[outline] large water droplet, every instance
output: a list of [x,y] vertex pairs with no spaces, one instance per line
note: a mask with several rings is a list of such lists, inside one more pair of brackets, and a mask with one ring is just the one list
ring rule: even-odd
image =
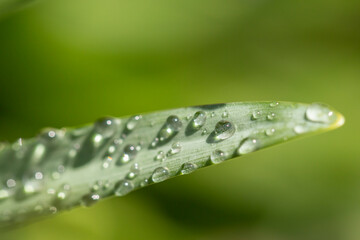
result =
[[170,176],[169,170],[167,168],[163,167],[160,167],[156,168],[153,172],[152,177],[151,175],[152,181],[156,183],[161,182],[169,178]]
[[195,113],[192,121],[192,127],[195,129],[200,129],[203,125],[204,127],[204,125],[206,121],[206,113],[203,111],[199,111]]
[[224,140],[230,138],[235,132],[235,127],[231,122],[223,120],[222,120],[218,122],[215,127],[215,134],[217,139]]
[[197,169],[197,165],[192,163],[184,163],[182,166],[181,170],[181,174],[185,175],[186,174],[192,173],[193,172]]
[[253,152],[258,149],[258,141],[256,139],[246,138],[240,145],[240,146],[237,151],[239,155],[247,154]]
[[97,121],[96,122],[94,125],[95,131],[100,134],[105,138],[107,138],[112,136],[116,133],[119,123],[120,125],[120,121],[119,119],[111,118],[107,117],[109,118],[102,118]]
[[117,196],[123,196],[131,192],[134,188],[134,186],[132,182],[127,180],[123,180],[119,182],[116,185],[114,193]]
[[159,140],[161,141],[165,141],[172,137],[175,134],[181,129],[182,125],[182,123],[179,117],[172,115],[167,118],[166,123],[161,129],[159,132]]
[[212,152],[210,156],[210,159],[213,164],[217,164],[222,162],[226,159],[226,155],[225,152],[224,152],[220,150],[216,150]]
[[122,154],[121,161],[122,163],[126,163],[132,160],[136,157],[137,151],[136,147],[133,145],[128,145],[124,148],[123,152],[123,156]]
[[306,119],[313,122],[329,123],[330,122],[335,121],[336,117],[336,116],[327,106],[322,104],[314,103],[309,106],[306,111]]
[[182,144],[181,146],[180,142],[177,142],[173,143],[170,150],[170,154],[176,154],[180,152],[182,148]]

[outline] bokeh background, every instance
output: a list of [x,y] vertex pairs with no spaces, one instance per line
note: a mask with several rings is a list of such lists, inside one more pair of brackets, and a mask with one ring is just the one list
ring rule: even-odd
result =
[[152,0],[44,0],[27,8],[2,18],[0,24],[0,140],[13,141],[19,137],[33,137],[45,126],[59,127],[85,124],[105,115],[121,116],[156,110],[203,104],[238,101],[272,100],[328,103],[346,116],[346,124],[338,130],[284,144],[229,161],[216,167],[211,167],[140,190],[125,197],[105,200],[88,209],[81,208],[1,233],[1,240],[126,239],[212,239],[271,240],[297,239],[360,240],[360,150],[359,146],[360,126],[360,0],[324,0],[302,1],[270,0]]

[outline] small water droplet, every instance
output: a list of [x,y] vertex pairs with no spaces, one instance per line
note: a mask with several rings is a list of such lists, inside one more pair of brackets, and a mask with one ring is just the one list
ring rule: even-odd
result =
[[272,102],[271,104],[270,102],[270,107],[275,107],[279,105],[279,102]]
[[215,117],[216,116],[215,112],[212,112],[210,115],[210,117]]
[[66,193],[64,192],[60,192],[57,194],[57,198],[61,200],[64,200],[66,197]]
[[138,122],[142,119],[142,115],[137,115],[132,117],[128,120],[128,121],[126,125],[126,127],[127,131],[132,131],[137,126]]
[[103,136],[100,134],[94,134],[92,138],[93,143],[95,147],[99,147],[101,144],[103,140]]
[[106,118],[102,118],[96,121],[94,125],[95,131],[96,132],[102,135],[102,137],[107,138],[108,138],[114,135],[116,132],[120,123],[120,119],[110,118],[112,117],[108,117]]
[[140,186],[143,187],[149,184],[149,180],[147,178],[145,179],[140,182]]
[[110,145],[112,146],[109,146],[107,153],[108,151],[108,154],[113,154],[115,152],[116,148],[114,145]]
[[102,163],[102,168],[105,169],[109,168],[112,162],[113,158],[109,156],[107,157],[106,158]]
[[54,195],[56,193],[55,189],[51,188],[47,189],[47,194],[52,195]]
[[203,111],[199,111],[195,113],[192,121],[192,127],[195,129],[200,129],[203,125],[204,127],[204,125],[206,121],[206,113]]
[[123,152],[123,156],[122,154],[121,161],[122,163],[126,163],[132,160],[136,157],[137,151],[135,146],[133,145],[128,145],[124,148]]
[[92,193],[88,194],[82,197],[81,201],[81,205],[87,207],[91,206],[92,205],[98,201],[99,199],[100,201],[100,196],[99,194],[95,194]]
[[151,175],[152,181],[156,183],[161,182],[169,178],[170,176],[169,170],[167,168],[163,167],[160,167],[156,168],[153,172],[152,177]]
[[229,115],[227,111],[225,110],[222,114],[222,118],[227,118]]
[[45,143],[50,143],[56,141],[57,139],[61,139],[65,134],[65,131],[56,129],[45,129],[41,132],[40,137],[40,139]]
[[41,172],[36,172],[35,175],[35,179],[38,180],[42,180],[43,178],[43,173]]
[[209,133],[208,132],[207,129],[203,129],[203,132],[202,130],[201,135],[205,135]]
[[275,116],[276,116],[275,113],[271,113],[267,115],[267,120],[274,120]]
[[175,134],[181,129],[182,125],[182,123],[179,117],[172,115],[167,118],[166,123],[159,132],[159,139],[161,142],[167,140]]
[[241,144],[237,151],[239,155],[247,154],[253,152],[258,149],[258,141],[256,139],[246,138]]
[[261,112],[260,111],[256,111],[252,113],[252,117],[251,118],[252,120],[256,120],[260,118],[261,116]]
[[197,165],[192,163],[184,163],[182,166],[181,170],[181,174],[185,175],[186,174],[192,173],[193,172],[197,169]]
[[127,180],[123,180],[119,182],[116,185],[114,193],[117,196],[122,196],[126,195],[131,192],[134,188],[134,186],[132,182]]
[[156,146],[159,142],[159,138],[156,137],[152,142],[151,145],[151,147],[156,147]]
[[276,130],[273,128],[265,130],[265,134],[268,136],[270,136],[274,134]]
[[8,179],[6,182],[7,187],[10,188],[14,188],[16,185],[16,181],[13,179]]
[[57,213],[57,208],[55,206],[51,206],[50,208],[49,206],[49,211],[52,215],[53,214]]
[[224,152],[220,150],[216,150],[212,152],[210,156],[210,159],[213,164],[217,164],[222,162],[226,159],[226,155],[225,152]]
[[306,128],[304,126],[298,125],[294,127],[294,132],[297,134],[302,134],[306,132]]
[[215,134],[217,139],[224,140],[230,138],[235,132],[235,127],[231,122],[223,120],[222,120],[218,122],[215,127]]
[[179,143],[181,142],[176,142],[172,144],[170,152],[172,155],[175,154],[179,153],[181,151],[182,147],[183,146]]
[[140,167],[138,163],[134,163],[130,168],[130,172],[127,174],[126,178],[129,179],[133,179],[137,177],[140,173]]
[[336,117],[336,116],[327,106],[322,104],[314,103],[309,106],[306,111],[306,119],[313,122],[327,123],[335,121]]
[[165,161],[166,157],[165,153],[163,151],[159,151],[155,157],[155,160],[160,161]]

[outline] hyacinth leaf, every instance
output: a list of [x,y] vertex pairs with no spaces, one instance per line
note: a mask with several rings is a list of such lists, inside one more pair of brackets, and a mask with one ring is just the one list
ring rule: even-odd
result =
[[191,173],[200,168],[221,163],[230,159],[239,157],[272,145],[305,135],[331,130],[343,125],[345,117],[325,104],[309,104],[285,102],[243,102],[189,107],[120,118],[111,117],[101,118],[93,124],[77,128],[45,129],[37,137],[30,139],[20,139],[13,144],[0,144],[0,226],[4,227],[29,220],[53,214],[82,205],[89,206],[105,198],[112,196],[124,196],[137,189],[180,175]]

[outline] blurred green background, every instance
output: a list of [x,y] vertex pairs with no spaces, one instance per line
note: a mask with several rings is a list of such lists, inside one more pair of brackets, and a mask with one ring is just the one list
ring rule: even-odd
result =
[[156,110],[203,104],[238,101],[272,100],[328,103],[346,116],[346,124],[339,130],[287,143],[159,184],[133,193],[126,197],[107,199],[88,209],[80,208],[37,222],[1,233],[1,240],[44,239],[212,239],[271,240],[295,239],[360,240],[360,151],[359,147],[360,121],[360,2],[356,0],[315,0],[311,1],[259,0],[212,0],[208,1],[136,0],[45,0],[0,20],[0,140],[14,141],[18,137],[28,138],[37,134],[41,128],[71,126],[87,123],[105,115],[121,116]]

